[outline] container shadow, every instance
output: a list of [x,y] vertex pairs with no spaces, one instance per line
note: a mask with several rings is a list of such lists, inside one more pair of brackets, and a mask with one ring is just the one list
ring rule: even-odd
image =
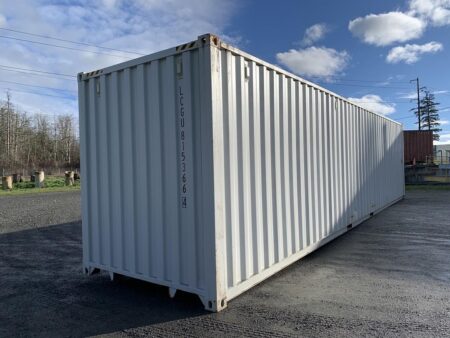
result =
[[168,288],[120,276],[112,283],[107,272],[89,276],[82,274],[81,222],[77,222],[15,232],[0,235],[0,336],[89,336],[127,330],[133,328],[209,314],[204,309],[198,297],[187,293],[179,292],[173,300],[168,297]]

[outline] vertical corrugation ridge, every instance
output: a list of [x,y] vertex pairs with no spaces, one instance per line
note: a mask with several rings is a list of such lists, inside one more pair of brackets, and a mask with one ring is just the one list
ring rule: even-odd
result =
[[323,126],[324,130],[323,135],[323,145],[324,149],[323,153],[324,173],[324,211],[325,209],[324,218],[324,236],[328,236],[330,234],[331,218],[331,207],[330,203],[331,189],[331,181],[330,176],[331,166],[330,151],[331,147],[330,136],[329,124],[330,118],[330,104],[329,97],[328,93],[324,92],[323,95],[323,99],[324,115]]
[[161,197],[162,221],[160,229],[161,233],[160,232],[161,237],[160,240],[162,244],[161,266],[162,270],[160,275],[163,280],[170,281],[170,274],[169,270],[170,262],[170,256],[168,255],[169,239],[168,235],[169,219],[167,214],[168,200],[168,190],[167,186],[168,172],[168,164],[166,158],[169,151],[167,143],[167,138],[166,133],[167,125],[166,116],[171,112],[166,112],[166,104],[164,96],[164,92],[166,91],[164,79],[165,79],[165,71],[167,59],[161,59],[158,66],[158,83],[156,84],[158,87],[158,94],[159,110],[155,113],[159,114],[161,123],[161,134],[160,138],[161,150],[160,157],[161,155],[161,190],[162,192]]
[[291,246],[291,233],[290,204],[290,191],[289,172],[290,164],[289,141],[289,106],[288,97],[287,78],[281,74],[279,75],[280,81],[280,107],[282,136],[280,141],[281,147],[281,158],[282,168],[281,172],[282,176],[282,192],[283,238],[283,246],[284,250],[283,254],[283,258],[290,256]]
[[316,89],[312,87],[308,87],[309,91],[309,98],[310,110],[305,113],[310,116],[310,122],[311,136],[308,140],[309,156],[308,160],[310,179],[309,178],[310,208],[310,218],[312,229],[311,243],[315,243],[317,239],[317,230],[318,220],[317,215],[318,211],[317,206],[317,182],[316,175],[317,177],[316,156],[317,152],[314,150],[317,145],[317,126],[316,122],[317,118],[317,108],[315,100],[315,93]]
[[311,189],[312,181],[311,166],[312,162],[311,157],[311,144],[310,140],[312,135],[311,124],[312,124],[310,110],[310,104],[311,100],[310,87],[305,84],[302,84],[303,109],[302,114],[304,121],[304,128],[303,132],[304,136],[303,142],[304,154],[304,160],[305,183],[304,187],[305,195],[305,207],[304,211],[305,213],[306,241],[305,246],[308,247],[312,241],[313,231],[312,227],[314,223],[312,210],[313,202]]
[[305,174],[303,167],[304,163],[304,143],[303,139],[305,134],[304,127],[304,119],[302,107],[302,84],[296,80],[295,85],[295,113],[297,117],[296,120],[296,143],[295,141],[297,157],[297,171],[298,175],[297,180],[297,188],[298,202],[295,206],[297,213],[299,231],[298,229],[299,250],[303,249],[306,245],[306,228],[305,211],[306,213],[305,203],[306,193],[304,188],[305,186],[305,182],[304,178]]
[[273,137],[274,165],[275,179],[272,181],[275,183],[274,190],[276,195],[271,197],[274,198],[276,207],[275,218],[276,222],[274,227],[275,241],[274,239],[276,256],[275,261],[278,262],[282,259],[284,250],[283,247],[283,227],[282,190],[281,172],[282,168],[281,157],[281,128],[280,123],[281,117],[280,108],[279,86],[277,82],[279,75],[274,71],[271,72],[272,77],[271,86],[272,107],[271,111],[273,111]]
[[359,219],[362,215],[365,215],[366,195],[365,184],[364,179],[363,181],[364,175],[364,168],[362,164],[365,156],[364,149],[364,142],[362,138],[363,127],[362,122],[362,114],[364,113],[362,108],[358,108],[358,117],[356,122],[358,130],[357,131],[357,138],[358,146],[357,144],[358,149],[357,153],[358,167],[358,184],[357,191],[356,195],[359,201],[358,214],[357,218]]
[[132,93],[131,88],[131,70],[128,68],[123,71],[122,91],[123,95],[122,108],[120,113],[121,117],[121,128],[123,128],[124,134],[130,136],[122,138],[122,156],[124,164],[121,173],[121,182],[125,196],[128,196],[123,200],[124,206],[124,224],[127,225],[127,230],[124,237],[125,243],[125,261],[126,265],[125,269],[131,272],[136,272],[135,263],[135,216],[133,212],[134,208],[134,195],[133,182],[124,179],[126,174],[132,175],[133,171],[133,143],[131,135],[133,135],[132,128],[132,108],[131,97]]
[[236,88],[235,86],[236,94],[236,121],[237,143],[238,164],[237,181],[239,200],[237,212],[239,216],[237,226],[238,230],[237,233],[239,237],[238,240],[241,258],[240,271],[241,276],[240,280],[246,280],[246,274],[247,259],[246,254],[246,227],[244,207],[245,203],[244,188],[244,160],[243,137],[243,130],[244,100],[243,96],[245,95],[244,91],[243,78],[244,67],[243,62],[243,56],[235,56],[236,60]]
[[339,215],[340,217],[339,228],[343,228],[347,225],[347,221],[344,216],[346,216],[344,211],[346,206],[345,182],[343,172],[344,167],[345,155],[343,147],[343,136],[344,126],[343,122],[344,120],[345,106],[343,101],[339,99],[339,110],[337,114],[338,124],[337,130],[338,142],[338,147],[339,151],[338,155],[339,169],[339,194],[338,198],[339,202]]
[[136,239],[136,273],[149,275],[149,264],[150,252],[148,243],[149,233],[149,224],[145,221],[147,220],[148,198],[148,175],[147,161],[143,161],[142,157],[146,152],[147,137],[146,126],[146,85],[145,70],[146,64],[139,64],[133,73],[134,110],[134,145],[133,147],[134,151],[135,177],[134,183],[135,199],[136,225],[136,231],[135,235]]
[[[101,167],[101,163],[98,161],[92,161],[95,168],[95,180],[94,180],[96,195],[95,197],[96,203],[95,211],[97,216],[96,237],[97,246],[96,247],[96,253],[97,257],[96,261],[100,262],[102,264],[104,262],[103,251],[103,244],[102,242],[104,237],[103,226],[101,191],[101,187],[100,180],[101,175],[100,171]],[[92,117],[94,141],[93,149],[95,149],[94,155],[96,158],[100,156],[100,147],[99,132],[100,134],[99,117],[100,103],[99,97],[100,93],[98,91],[97,94],[92,96],[94,107]],[[95,87],[99,86],[99,78],[93,79]]]
[[111,75],[111,89],[112,93],[111,97],[112,101],[109,121],[110,121],[111,134],[115,136],[111,140],[111,150],[115,149],[111,153],[111,161],[118,164],[110,168],[111,176],[110,174],[112,193],[112,206],[113,215],[112,219],[114,232],[113,241],[115,249],[114,252],[114,267],[124,270],[123,215],[123,207],[122,200],[123,192],[120,180],[122,168],[123,167],[121,159],[122,137],[120,118],[120,101],[121,95],[119,79],[119,72],[113,72]]
[[252,249],[251,254],[252,258],[252,267],[251,265],[252,274],[259,272],[259,255],[260,245],[258,241],[260,231],[259,230],[260,222],[259,207],[261,195],[256,192],[258,186],[260,187],[260,177],[257,168],[260,168],[259,157],[259,143],[257,139],[258,131],[260,127],[259,122],[259,113],[257,110],[258,101],[257,99],[258,83],[257,81],[258,73],[253,62],[248,62],[249,74],[248,94],[249,100],[249,131],[250,173],[251,185],[250,205],[251,219],[252,221],[250,225],[251,229],[251,233]]
[[164,163],[163,159],[162,124],[161,94],[160,65],[160,61],[156,60],[149,64],[146,76],[150,79],[146,95],[149,101],[147,125],[147,129],[149,134],[147,147],[149,152],[148,160],[149,178],[149,184],[148,191],[150,200],[148,211],[151,226],[150,237],[151,258],[150,267],[150,275],[153,277],[164,279],[164,251],[165,244],[163,231],[164,225],[163,204],[164,198],[163,183]]
[[[239,227],[240,221],[239,207],[241,197],[239,189],[239,169],[238,162],[240,157],[238,152],[239,142],[238,140],[239,136],[238,127],[237,104],[236,89],[237,83],[236,76],[238,72],[236,68],[236,58],[228,51],[228,71],[231,76],[228,82],[229,129],[230,151],[230,178],[231,216],[232,232],[231,230],[233,261],[237,261],[241,262],[240,231]],[[233,285],[236,285],[241,279],[241,266],[237,264],[233,264]]]
[[230,189],[231,184],[230,173],[230,161],[231,163],[230,154],[230,127],[229,120],[230,102],[231,94],[229,90],[232,79],[232,73],[229,66],[231,62],[231,56],[229,51],[222,51],[222,56],[221,60],[222,64],[221,71],[222,69],[222,87],[224,99],[222,101],[222,108],[224,147],[224,168],[225,192],[224,190],[226,204],[225,204],[226,244],[227,278],[227,283],[228,287],[232,287],[234,284],[234,280],[235,276],[233,266],[234,268],[233,260],[234,256],[233,245],[233,236],[231,202],[232,199]]
[[368,167],[368,160],[367,156],[368,152],[366,148],[366,138],[365,134],[367,130],[366,131],[364,120],[365,116],[367,116],[367,112],[362,109],[360,111],[360,117],[359,122],[360,128],[359,132],[360,148],[360,154],[359,152],[360,160],[360,173],[361,175],[360,180],[360,184],[363,194],[363,198],[361,208],[361,216],[364,215],[371,213],[368,208],[369,204],[368,197],[368,183],[366,177],[366,171]]
[[360,156],[359,149],[360,151],[359,132],[359,107],[355,106],[352,118],[353,126],[353,131],[354,136],[353,137],[354,147],[353,151],[354,155],[355,171],[355,180],[353,190],[353,196],[352,198],[355,202],[355,210],[353,220],[355,221],[358,219],[361,212],[361,200],[359,197],[362,191],[358,189],[360,189],[360,165],[359,160]]
[[143,245],[145,245],[144,253],[146,256],[144,260],[143,267],[144,274],[148,276],[152,276],[152,263],[151,259],[152,255],[151,250],[152,246],[151,245],[151,228],[155,225],[151,223],[151,208],[150,191],[152,188],[150,173],[152,169],[152,164],[150,161],[149,145],[150,135],[148,126],[150,117],[149,110],[149,95],[148,97],[149,86],[148,82],[149,80],[148,71],[151,66],[151,63],[145,63],[141,69],[140,67],[141,76],[140,81],[142,81],[142,88],[140,88],[140,93],[142,96],[142,107],[143,119],[141,128],[144,130],[144,138],[142,148],[143,154],[145,154],[145,168],[142,173],[146,177],[142,209],[144,219],[143,219],[145,230],[142,240]]
[[367,214],[369,212],[366,210],[367,204],[367,187],[365,179],[365,171],[367,167],[367,163],[365,167],[363,162],[367,162],[367,157],[367,153],[365,149],[365,138],[363,134],[366,130],[364,124],[363,117],[367,114],[361,107],[359,114],[359,118],[358,122],[359,128],[358,132],[359,148],[360,152],[358,153],[360,170],[360,186],[362,197],[360,204],[360,216]]
[[291,195],[290,194],[291,202],[291,210],[292,232],[292,254],[298,251],[300,247],[299,244],[300,239],[299,234],[300,231],[298,195],[299,197],[298,182],[299,173],[298,168],[298,143],[297,136],[299,131],[297,123],[298,117],[297,102],[296,93],[297,95],[296,87],[298,83],[297,81],[290,82],[289,81],[290,86],[289,87],[291,116],[290,125],[290,134],[291,132],[290,143],[291,165],[290,169]]
[[[195,172],[194,183],[196,188],[194,191],[196,203],[195,218],[195,255],[197,264],[196,267],[196,285],[199,289],[204,288],[205,282],[204,274],[205,270],[204,259],[205,261],[203,234],[204,236],[203,225],[201,224],[202,216],[202,207],[201,198],[203,191],[199,188],[202,183],[202,170],[198,170],[201,163],[201,144],[202,140],[201,135],[201,98],[203,94],[202,88],[200,83],[202,78],[202,74],[200,68],[202,64],[201,59],[203,54],[198,51],[194,52],[195,57],[192,62],[192,74],[194,75],[192,81],[193,88],[192,93],[192,114],[194,151],[193,155],[197,166]],[[226,200],[228,205],[228,200]]]
[[89,97],[89,126],[88,124],[90,139],[90,146],[88,150],[90,156],[88,164],[90,175],[92,179],[89,182],[91,202],[90,206],[91,210],[89,222],[91,224],[91,257],[94,262],[100,262],[100,245],[99,230],[100,226],[98,212],[98,198],[99,200],[98,191],[98,174],[97,167],[98,163],[96,159],[97,155],[97,150],[96,125],[95,121],[96,117],[96,96],[95,79],[90,79],[88,83],[89,85],[89,91],[91,94]]
[[334,118],[335,118],[334,138],[335,148],[335,156],[336,174],[337,172],[336,179],[336,188],[335,192],[336,200],[335,198],[336,208],[336,231],[340,228],[342,224],[342,187],[341,164],[341,158],[342,154],[340,146],[340,115],[342,106],[341,105],[341,100],[335,98],[336,103],[335,104],[336,106]]
[[[105,76],[104,92],[106,104],[106,118],[104,122],[104,126],[106,126],[107,160],[106,164],[107,162],[108,167],[112,165],[112,138],[110,124],[111,116],[110,112],[111,108],[111,92],[111,74],[107,74],[109,75]],[[113,216],[113,203],[112,184],[111,179],[112,175],[108,173],[106,181],[107,188],[108,212],[107,212],[109,219],[108,218],[109,239],[108,237],[109,245],[109,257],[108,266],[114,266],[114,252],[115,250],[113,233],[114,235]]]
[[322,158],[323,150],[323,110],[322,91],[318,89],[316,91],[316,112],[317,122],[316,126],[317,134],[316,148],[317,174],[317,185],[316,187],[318,195],[316,208],[318,209],[318,220],[317,224],[318,230],[318,235],[317,240],[323,238],[324,215],[323,210],[324,210],[323,199],[323,162]]
[[328,123],[328,142],[330,150],[329,157],[329,197],[329,213],[330,211],[329,220],[329,233],[331,234],[334,230],[334,226],[336,221],[335,214],[334,196],[335,192],[335,172],[334,145],[335,147],[333,134],[335,126],[334,121],[334,113],[335,115],[333,96],[329,94],[328,98],[328,102],[329,108],[328,112],[329,116]]
[[263,191],[264,223],[264,268],[269,267],[273,261],[273,210],[272,206],[273,202],[272,195],[272,162],[271,155],[272,151],[271,144],[270,101],[270,87],[268,77],[269,73],[265,66],[261,66],[261,74],[260,78],[262,91],[261,102],[262,126],[263,133],[262,152],[262,169]]
[[[130,123],[131,129],[130,136],[131,134],[131,165],[132,167],[130,171],[133,177],[137,177],[137,169],[140,165],[137,161],[136,125],[136,100],[135,96],[136,90],[135,82],[136,76],[136,67],[131,67],[129,75],[130,105],[130,115],[131,119]],[[132,222],[132,242],[133,246],[132,263],[134,273],[138,273],[139,260],[138,241],[138,228],[139,216],[137,212],[138,201],[137,192],[137,179],[132,179],[129,183],[131,187],[132,194],[131,213],[133,215]]]
[[[88,163],[89,155],[88,151],[90,142],[90,137],[88,127],[89,101],[89,89],[87,81],[81,81],[78,83],[80,111],[79,115],[80,123],[80,130],[81,164],[81,173],[88,173]],[[83,251],[83,260],[84,268],[88,268],[87,264],[92,260],[91,253],[92,253],[91,238],[90,232],[93,226],[90,221],[90,211],[89,204],[90,206],[89,185],[89,178],[83,178],[86,188],[81,191],[82,217],[82,229]]]
[[[179,230],[180,226],[179,217],[180,210],[179,189],[180,183],[179,179],[178,156],[179,152],[177,132],[176,96],[175,75],[175,62],[173,56],[168,56],[165,61],[165,74],[163,83],[164,93],[163,91],[164,103],[163,107],[164,115],[164,139],[166,146],[164,151],[166,167],[164,172],[165,178],[165,190],[167,194],[164,207],[165,213],[165,226],[167,227],[166,240],[167,245],[165,254],[168,259],[168,263],[169,273],[168,280],[174,283],[179,284],[180,270],[179,260],[180,254],[180,243]],[[174,205],[176,209],[173,210]]]
[[355,208],[355,201],[353,197],[356,178],[356,171],[355,173],[356,166],[356,162],[354,158],[355,141],[354,136],[355,133],[354,128],[354,118],[352,118],[354,114],[355,106],[352,104],[348,104],[348,110],[346,116],[346,139],[345,144],[349,144],[347,166],[348,164],[350,174],[348,178],[348,188],[347,203],[349,207],[348,212],[347,223],[353,223],[353,215]]
[[270,244],[271,252],[271,264],[278,262],[279,239],[278,232],[278,204],[276,196],[277,196],[277,181],[276,177],[277,173],[276,152],[276,143],[275,124],[276,120],[275,113],[276,102],[274,84],[275,71],[269,70],[268,78],[269,85],[268,89],[269,93],[268,97],[269,101],[267,113],[268,115],[270,138],[270,160],[268,164],[270,167],[271,172],[270,181],[270,191],[271,195],[268,194],[268,198],[271,206],[272,218],[271,220],[272,226],[270,234],[272,240]]
[[[195,197],[196,182],[194,174],[196,170],[194,138],[194,124],[195,118],[193,112],[193,96],[192,65],[191,52],[182,53],[183,75],[182,81],[183,83],[182,103],[180,100],[179,104],[184,106],[185,133],[179,135],[181,139],[180,145],[183,152],[183,141],[185,144],[185,150],[187,159],[185,164],[186,168],[187,183],[187,196],[189,204],[186,209],[180,209],[185,212],[180,219],[181,229],[181,247],[182,249],[180,258],[182,273],[182,282],[187,285],[196,285],[196,270],[197,270],[195,249],[196,245],[196,221],[195,223],[197,203]],[[180,106],[179,113],[181,115],[182,111]],[[183,170],[183,164],[179,167]],[[183,178],[182,174],[179,175]]]
[[99,158],[100,168],[98,169],[101,174],[99,177],[99,201],[101,217],[101,221],[100,225],[102,229],[102,235],[100,239],[102,255],[101,264],[107,265],[111,265],[111,245],[110,241],[111,237],[111,229],[109,201],[111,195],[109,191],[108,177],[107,173],[109,169],[109,156],[108,129],[103,126],[107,126],[108,96],[108,92],[106,85],[105,75],[99,76],[100,90],[100,98],[98,114],[98,122],[101,127],[98,129],[99,147]]
[[286,141],[287,127],[286,118],[287,114],[286,103],[286,88],[284,87],[285,83],[283,74],[277,73],[279,92],[278,100],[279,104],[279,139],[280,167],[279,171],[280,179],[279,183],[280,187],[280,194],[278,197],[281,201],[279,212],[280,216],[280,220],[281,238],[279,238],[280,246],[281,246],[279,259],[280,261],[286,257],[288,248],[287,237],[287,226],[288,228],[287,219],[286,196],[287,191],[286,182],[286,163],[285,158],[287,157],[285,153],[287,148]]
[[254,126],[254,148],[253,150],[255,155],[254,160],[254,174],[255,178],[254,182],[255,214],[256,229],[257,233],[254,245],[254,254],[256,258],[254,270],[257,273],[261,272],[264,268],[264,224],[265,220],[264,213],[263,201],[265,193],[263,176],[262,171],[264,159],[263,154],[264,145],[263,116],[259,94],[261,93],[261,82],[260,78],[261,72],[261,67],[252,62],[252,87],[253,112],[252,110]]
[[247,65],[244,59],[239,57],[241,70],[240,85],[241,101],[241,108],[240,112],[241,118],[241,128],[240,132],[241,138],[242,174],[241,178],[242,186],[242,202],[241,207],[244,232],[241,241],[243,248],[245,262],[243,271],[244,279],[246,279],[253,274],[252,261],[253,257],[252,238],[251,229],[252,231],[252,210],[251,189],[250,146],[250,142],[249,103],[249,93],[248,78],[246,74],[248,72]]
[[322,159],[324,164],[324,236],[328,236],[330,232],[330,214],[331,216],[330,207],[330,179],[329,175],[330,171],[330,153],[329,130],[330,107],[329,102],[329,95],[326,93],[322,93],[322,100],[323,104],[322,106],[324,111],[323,116],[323,155]]

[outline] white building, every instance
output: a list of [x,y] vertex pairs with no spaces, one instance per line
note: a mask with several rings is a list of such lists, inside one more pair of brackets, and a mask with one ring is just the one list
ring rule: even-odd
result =
[[434,154],[434,162],[437,164],[450,164],[450,144],[444,144],[440,145],[435,145],[433,146]]

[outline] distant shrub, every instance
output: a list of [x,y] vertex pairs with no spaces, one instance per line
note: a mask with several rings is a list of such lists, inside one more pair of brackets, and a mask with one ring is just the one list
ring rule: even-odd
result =
[[16,189],[26,189],[33,188],[35,186],[34,182],[17,182],[19,183],[14,183],[13,188]]
[[49,178],[45,180],[45,187],[51,188],[52,187],[64,187],[65,185],[65,180],[64,178],[56,177],[58,178],[54,177],[53,178]]

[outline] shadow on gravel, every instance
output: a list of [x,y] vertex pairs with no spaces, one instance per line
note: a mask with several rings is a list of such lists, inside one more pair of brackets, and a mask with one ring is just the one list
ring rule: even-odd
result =
[[208,314],[197,297],[180,291],[174,299],[169,299],[167,288],[123,277],[111,282],[108,275],[104,273],[86,277],[82,272],[81,251],[81,222],[77,222],[21,231],[0,235],[0,336],[82,336],[102,334]]

